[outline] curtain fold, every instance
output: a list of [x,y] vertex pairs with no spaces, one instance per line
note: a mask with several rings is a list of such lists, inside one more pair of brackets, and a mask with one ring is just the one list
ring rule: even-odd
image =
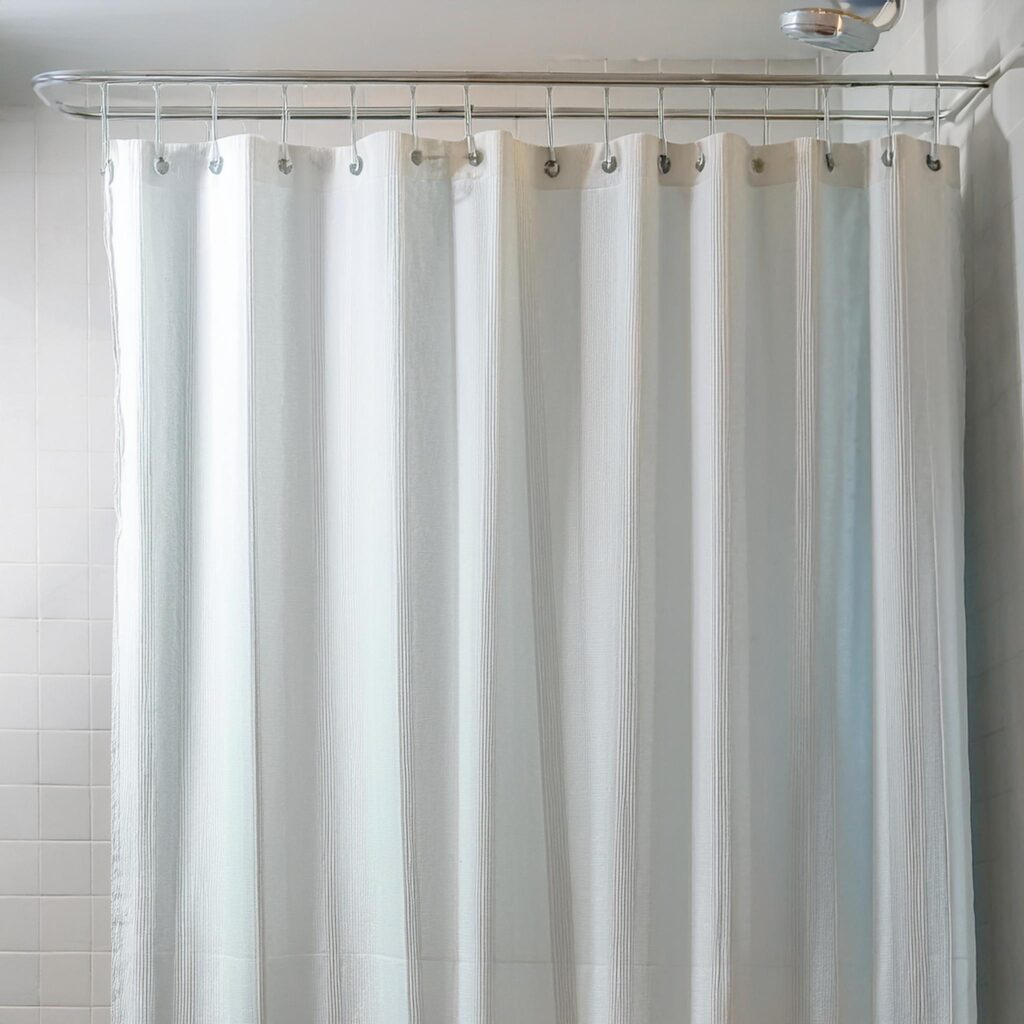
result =
[[670,1024],[965,1024],[975,1019],[962,589],[962,299],[957,151],[928,171],[925,143],[898,136],[892,169],[881,163],[881,144],[837,145],[832,173],[813,139],[754,148],[731,134],[670,147],[671,170],[658,173],[659,140],[635,135],[613,142],[619,169],[605,174],[599,145],[560,148],[558,177],[544,175],[545,151],[496,132],[477,136],[484,162],[470,167],[462,144],[420,140],[423,162],[412,163],[410,138],[386,132],[361,140],[362,174],[350,174],[351,150],[291,147],[292,173],[280,173],[276,144],[243,135],[221,140],[223,172],[211,174],[207,146],[167,146],[168,174],[155,173],[151,143],[115,141],[107,220],[117,334],[120,449],[114,719],[113,1019],[121,1024]]

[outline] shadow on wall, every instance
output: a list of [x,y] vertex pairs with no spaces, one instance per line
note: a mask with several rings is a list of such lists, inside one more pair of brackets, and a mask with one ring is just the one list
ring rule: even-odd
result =
[[[1012,199],[1024,209],[1024,196],[1013,197],[1011,146],[987,99],[975,115],[964,185],[966,203],[966,315],[965,568],[972,825],[978,957],[979,1021],[983,1023],[1017,1020],[1024,1002],[1024,740],[1024,432],[1018,291],[1024,282],[1024,240],[1015,236]],[[1013,146],[1020,151],[1024,141],[1017,137]]]

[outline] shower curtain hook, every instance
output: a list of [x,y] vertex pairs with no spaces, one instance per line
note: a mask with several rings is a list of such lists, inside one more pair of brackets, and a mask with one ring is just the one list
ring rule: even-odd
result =
[[617,167],[617,158],[611,153],[610,140],[610,88],[604,87],[604,115],[603,122],[604,132],[603,155],[601,166],[605,173],[613,173]]
[[[887,130],[887,144],[882,153],[882,162],[887,167],[892,167],[894,160],[894,146],[893,123],[894,99],[894,85],[890,82],[888,89]],[[893,74],[890,68],[890,80]]]
[[561,171],[554,144],[553,88],[549,85],[546,89],[546,114],[547,128],[548,158],[544,165],[544,172],[550,178],[556,178]]
[[352,154],[352,159],[349,165],[350,174],[359,175],[363,168],[363,161],[358,152],[358,114],[356,98],[356,88],[353,83],[350,87],[350,131]]
[[941,112],[940,107],[941,86],[936,75],[935,95],[932,137],[929,152],[926,157],[926,163],[929,169],[936,172],[941,170],[942,165],[938,153],[940,121]]
[[470,98],[470,84],[464,84],[464,107],[465,129],[467,148],[467,159],[471,166],[478,166],[482,163],[483,155],[476,146],[472,120],[472,108]]
[[153,84],[154,97],[154,142],[155,156],[153,164],[154,168],[158,174],[165,175],[169,169],[169,164],[165,157],[164,147],[162,138],[160,84]]
[[420,165],[423,159],[423,155],[419,145],[418,133],[417,116],[416,84],[409,84],[410,96],[410,128],[412,139],[412,149],[410,155],[411,162],[415,165]]
[[101,83],[101,141],[102,159],[101,174],[109,180],[112,178],[113,166],[110,157],[109,119],[109,104],[108,91],[109,83]]
[[[711,86],[708,90],[708,118],[709,136],[714,135],[716,128],[715,87]],[[695,165],[697,172],[703,172],[707,162],[706,154],[701,150]]]
[[664,88],[659,88],[658,93],[658,114],[660,145],[660,151],[658,159],[658,165],[660,173],[665,174],[669,173],[671,166],[671,160],[668,154],[668,146],[665,125]]
[[281,131],[280,154],[278,162],[278,168],[280,172],[286,175],[291,173],[293,166],[289,153],[288,132],[290,114],[287,87],[285,83],[282,87],[281,122]]
[[823,112],[825,143],[825,162],[827,167],[830,172],[834,171],[835,163],[832,148],[829,92],[829,88],[827,85],[823,91]]
[[210,170],[214,175],[219,175],[223,168],[223,158],[220,152],[217,130],[218,126],[218,103],[217,92],[218,86],[215,84],[210,87],[211,99],[211,118],[210,127],[212,150],[212,155],[208,165]]
[[[771,86],[766,86],[764,90],[763,132],[763,145],[768,145],[770,142],[770,126],[769,113]],[[766,58],[765,63],[765,74],[768,75],[769,71],[769,62]]]

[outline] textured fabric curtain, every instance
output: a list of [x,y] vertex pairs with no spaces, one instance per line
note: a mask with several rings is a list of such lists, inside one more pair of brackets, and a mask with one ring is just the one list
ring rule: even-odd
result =
[[545,151],[496,132],[479,135],[483,164],[469,167],[463,143],[422,142],[424,160],[412,163],[410,138],[383,132],[362,142],[363,173],[350,174],[350,150],[292,148],[293,172],[281,174],[276,144],[247,136],[222,140],[223,173],[210,173],[208,146],[168,146],[169,173],[155,174],[151,144],[116,142],[107,216],[116,304],[121,448],[116,633],[113,1016],[117,1024],[819,1024],[964,1024],[975,1017],[965,706],[961,456],[963,389],[957,152],[944,149],[940,173],[926,169],[924,144],[901,136],[889,169],[877,144],[836,146],[833,173],[812,139],[755,148],[731,135],[670,147],[671,171],[659,174],[657,139],[640,135],[615,141],[616,172],[602,171],[600,146],[565,147],[556,179],[544,175]]

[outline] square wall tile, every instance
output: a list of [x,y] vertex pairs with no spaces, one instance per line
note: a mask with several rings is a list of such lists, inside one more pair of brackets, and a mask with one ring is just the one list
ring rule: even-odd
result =
[[44,564],[65,563],[76,563],[85,564],[89,562],[89,525],[86,509],[44,508],[39,510],[39,561]]
[[37,571],[35,565],[8,564],[0,564],[0,618],[36,618],[38,605],[37,596]]
[[0,786],[0,839],[25,840],[36,840],[39,835],[39,822],[38,789],[34,786]]
[[0,895],[33,895],[39,893],[39,844],[35,841],[6,841],[0,841]]
[[57,785],[88,786],[90,779],[90,738],[87,731],[68,732],[46,731],[40,735],[39,758],[39,781],[45,785]]
[[[37,347],[37,382],[38,394],[53,397],[84,397],[87,392],[87,350],[84,331],[61,331],[54,327],[47,331],[42,328],[43,321],[51,316],[54,310],[44,311],[38,307],[37,318],[40,325]],[[79,289],[63,284],[53,291],[58,311],[66,304],[70,295],[74,295]]]
[[21,731],[0,731],[0,785],[18,785],[22,784],[33,785],[39,782],[38,735],[35,731],[23,730]]
[[38,668],[38,623],[28,619],[0,619],[0,673],[17,675],[34,674]]
[[86,675],[69,675],[65,676],[44,676],[39,679],[40,702],[40,724],[42,729],[88,729],[90,725],[90,681]]
[[31,563],[37,560],[37,516],[34,512],[11,510],[0,504],[0,562],[12,562]]
[[85,619],[89,617],[89,567],[85,565],[45,565],[39,567],[39,616],[45,619]]
[[40,895],[89,895],[91,886],[90,877],[90,844],[86,842],[42,842],[40,849]]
[[0,729],[34,729],[39,725],[38,704],[39,685],[37,678],[31,675],[0,676]]
[[40,650],[39,667],[41,672],[47,674],[88,674],[90,661],[89,652],[89,624],[85,621],[44,621],[39,623],[39,636]]
[[6,897],[0,897],[0,951],[35,951],[39,949],[39,898],[34,896]]
[[90,951],[92,946],[92,897],[43,897],[40,903],[39,912],[39,949],[43,951]]
[[41,953],[40,958],[40,975],[39,986],[41,1004],[49,1006],[89,1006],[91,999],[91,959],[89,953]]
[[44,451],[39,452],[38,479],[38,498],[40,507],[65,508],[83,508],[87,506],[89,494],[89,457],[85,452],[67,451]]
[[85,453],[88,446],[88,403],[85,397],[65,396],[58,398],[41,391],[39,398],[38,427],[38,446],[41,451],[63,451]]
[[39,999],[39,955],[34,953],[0,952],[0,1006],[37,1006]]
[[90,838],[90,794],[87,786],[43,786],[39,792],[40,838],[47,840],[86,840]]

